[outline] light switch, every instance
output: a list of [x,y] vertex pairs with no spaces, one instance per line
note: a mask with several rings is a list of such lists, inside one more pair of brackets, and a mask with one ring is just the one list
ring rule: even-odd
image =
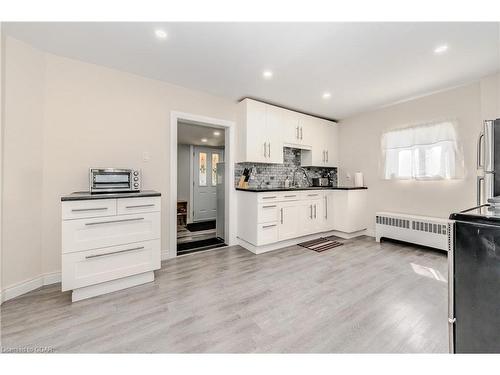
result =
[[145,152],[147,151],[143,152],[142,157],[143,162],[148,162],[150,160],[150,156],[149,152]]

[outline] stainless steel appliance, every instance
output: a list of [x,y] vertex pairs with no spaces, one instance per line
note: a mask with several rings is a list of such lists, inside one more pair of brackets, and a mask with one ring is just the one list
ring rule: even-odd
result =
[[108,168],[104,169],[96,169],[92,168],[89,172],[89,189],[91,193],[105,193],[128,192],[141,191],[141,170]]
[[326,177],[322,177],[318,178],[312,178],[312,186],[317,187],[325,187],[329,186],[329,179]]
[[477,166],[478,170],[477,183],[477,204],[478,206],[487,202],[488,199],[500,195],[500,119],[484,121],[482,130],[479,136],[477,144]]
[[448,256],[449,319],[450,351],[454,353],[500,353],[500,209],[490,205],[486,204],[461,212],[452,214],[449,218],[455,221],[450,225],[449,238],[450,246]]

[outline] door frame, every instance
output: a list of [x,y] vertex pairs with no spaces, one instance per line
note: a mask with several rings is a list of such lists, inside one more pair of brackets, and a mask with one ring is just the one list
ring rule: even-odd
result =
[[177,141],[178,125],[179,121],[195,122],[197,125],[223,129],[225,133],[224,161],[226,166],[225,171],[225,232],[226,242],[229,246],[236,244],[236,192],[233,181],[234,171],[234,163],[236,154],[235,143],[235,135],[236,123],[233,121],[225,120],[199,115],[176,111],[171,111],[170,114],[169,140],[170,150],[169,196],[167,198],[168,235],[167,248],[162,255],[162,259],[173,258],[177,256],[177,158]]

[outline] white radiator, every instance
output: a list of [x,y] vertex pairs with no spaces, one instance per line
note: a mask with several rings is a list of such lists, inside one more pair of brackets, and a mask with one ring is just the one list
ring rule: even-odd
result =
[[446,219],[389,212],[376,212],[376,224],[375,233],[377,242],[380,242],[381,238],[389,238],[439,249],[448,251],[449,241],[451,241],[453,221]]

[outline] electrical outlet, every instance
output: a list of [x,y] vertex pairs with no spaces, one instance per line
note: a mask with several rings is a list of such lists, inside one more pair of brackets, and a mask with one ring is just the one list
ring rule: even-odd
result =
[[150,160],[150,156],[149,152],[146,152],[146,151],[142,153],[142,158],[143,162],[148,162]]

